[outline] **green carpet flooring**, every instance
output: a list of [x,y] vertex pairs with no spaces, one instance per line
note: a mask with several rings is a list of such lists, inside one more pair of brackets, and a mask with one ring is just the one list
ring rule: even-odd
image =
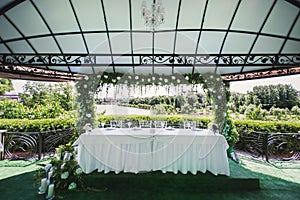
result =
[[[86,183],[96,190],[90,191],[83,191],[63,192],[57,193],[55,199],[77,200],[112,199],[209,199],[254,199],[258,200],[265,199],[280,199],[284,200],[293,199],[293,200],[300,199],[300,168],[287,169],[279,168],[271,164],[243,157],[241,157],[241,165],[230,161],[231,177],[221,176],[215,176],[209,173],[204,174],[200,173],[196,175],[189,174],[185,175],[181,174],[176,175],[171,173],[164,174],[157,172],[137,174],[138,175],[124,173],[116,175],[113,173],[106,174],[100,173],[92,173],[85,177]],[[32,165],[21,167],[0,167],[0,200],[18,200],[45,199],[45,196],[37,195],[33,179],[34,171],[38,167],[33,163]],[[259,178],[260,189],[255,189],[257,182],[255,183]],[[14,172],[9,178],[5,174],[9,173],[9,171]],[[17,169],[19,169],[19,174],[17,174]]]

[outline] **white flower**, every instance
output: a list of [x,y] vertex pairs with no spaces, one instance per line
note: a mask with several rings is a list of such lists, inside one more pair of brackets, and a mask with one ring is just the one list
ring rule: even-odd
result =
[[210,78],[213,79],[213,75],[211,75]]
[[151,82],[151,79],[149,78],[146,80],[149,82]]
[[215,79],[218,81],[220,81],[220,78]]
[[220,95],[216,98],[221,99],[222,97]]
[[65,172],[61,174],[61,179],[67,179],[69,176],[69,172]]
[[90,118],[91,116],[92,115],[88,113],[87,115],[86,113],[86,117]]
[[135,79],[138,80],[139,78],[139,76],[135,76]]
[[87,76],[84,77],[85,80],[89,80],[89,77]]
[[5,113],[1,112],[0,111],[0,115],[3,115]]
[[87,88],[87,85],[85,84],[82,86],[85,88]]
[[129,74],[128,79],[131,79],[131,76]]
[[170,77],[174,80],[177,78],[174,76]]
[[180,79],[177,79],[177,83],[180,83],[181,82]]
[[72,182],[68,187],[69,191],[70,190],[76,189],[77,185],[75,182]]
[[118,80],[120,80],[122,78],[118,76],[117,79]]
[[63,163],[60,168],[63,169],[65,167],[66,163]]
[[52,166],[52,164],[47,164],[44,169],[45,169],[46,172],[48,172]]
[[83,174],[82,173],[82,169],[81,168],[77,168],[75,172],[77,175]]
[[144,82],[144,78],[142,78],[141,81]]
[[157,79],[153,76],[152,79],[153,80]]
[[164,79],[165,83],[169,82],[168,81],[168,79]]
[[162,78],[160,76],[159,80],[162,81]]
[[189,77],[187,76],[184,78],[187,80],[189,80]]
[[101,78],[101,75],[97,75],[97,78]]
[[107,79],[109,77],[106,75],[104,75],[104,78]]

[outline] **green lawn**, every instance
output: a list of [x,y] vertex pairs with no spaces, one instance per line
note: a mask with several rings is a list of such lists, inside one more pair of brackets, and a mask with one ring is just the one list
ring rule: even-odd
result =
[[[139,174],[122,174],[116,175],[113,173],[108,174],[98,173],[92,173],[86,177],[86,182],[94,189],[87,191],[63,192],[56,194],[56,199],[68,199],[72,200],[83,199],[87,200],[94,199],[254,199],[258,200],[265,199],[294,199],[300,199],[300,162],[281,163],[271,164],[261,161],[245,157],[241,157],[241,163],[239,164],[230,161],[231,177],[221,176],[214,176],[209,173],[204,174],[200,173],[195,176],[190,174],[185,175],[179,174],[176,175],[171,173],[163,174],[158,172]],[[36,194],[36,190],[33,179],[34,171],[38,166],[34,163],[23,163],[24,167],[13,167],[17,163],[9,164],[5,161],[0,161],[0,192],[0,199],[7,199],[11,200],[18,199],[45,199],[45,197]],[[242,189],[233,189],[237,186],[228,184],[239,184],[239,182],[229,182],[238,178],[258,178],[260,182],[260,190],[256,190],[246,191]],[[220,190],[219,185],[223,185],[225,189]]]

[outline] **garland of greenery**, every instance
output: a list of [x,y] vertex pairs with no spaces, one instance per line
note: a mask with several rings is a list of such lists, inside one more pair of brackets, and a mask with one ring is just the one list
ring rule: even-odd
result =
[[175,74],[169,75],[159,74],[139,75],[135,74],[113,73],[103,72],[102,74],[90,75],[83,78],[76,83],[77,93],[78,91],[77,100],[79,117],[76,125],[78,133],[81,133],[88,129],[96,127],[95,104],[94,95],[97,90],[101,91],[104,84],[120,85],[135,86],[139,87],[152,85],[157,86],[164,86],[191,85],[202,84],[205,92],[213,107],[213,115],[212,124],[215,124],[220,133],[223,128],[227,104],[229,97],[229,93],[225,85],[220,76],[221,75],[210,73],[202,74],[198,73],[190,74]]

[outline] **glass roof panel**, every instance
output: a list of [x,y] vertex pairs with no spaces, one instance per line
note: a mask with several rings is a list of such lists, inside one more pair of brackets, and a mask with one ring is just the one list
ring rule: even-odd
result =
[[181,6],[179,21],[178,25],[178,29],[193,28],[200,28],[203,14],[205,6],[205,1],[199,0],[198,1],[192,0],[184,0],[186,1],[182,1]]
[[155,33],[154,40],[155,40],[154,43],[155,46],[154,53],[173,53],[174,41],[174,32],[161,32],[159,33]]
[[5,6],[6,6],[14,1],[15,0],[1,0],[0,3],[0,9],[1,9]]
[[235,8],[237,4],[238,0],[228,0],[224,1],[216,0],[210,0],[208,4],[207,12],[205,17],[204,28],[221,29],[227,29],[228,27],[234,12]]
[[48,24],[53,32],[62,32],[79,31],[79,29],[74,16],[72,9],[68,0],[56,0],[46,1],[34,0],[35,3],[40,11],[42,12],[45,19]]
[[[90,66],[81,66],[83,67],[78,67],[78,72],[80,73],[91,74],[95,73],[93,71],[93,68]],[[73,67],[69,67],[72,69],[73,71]],[[75,69],[76,71],[76,68]]]
[[96,74],[103,72],[106,70],[106,67],[94,66],[94,70]]
[[111,66],[108,66],[112,63],[112,59],[111,56],[100,56],[102,57],[97,57],[96,59],[96,63],[105,64],[106,64],[108,65],[104,67],[108,68],[111,68]]
[[56,36],[57,39],[59,44],[62,49],[63,53],[87,53],[83,40],[81,35],[63,35],[61,36]]
[[188,73],[192,73],[193,67],[187,66],[185,67],[174,67],[174,73],[183,74]]
[[176,47],[176,53],[179,54],[191,54],[195,53],[197,40],[198,38],[199,32],[192,31],[194,32],[177,32]]
[[[176,27],[176,23],[178,10],[179,0],[174,0],[170,1],[162,1],[165,11],[165,20],[164,24],[161,24],[159,28],[161,30],[171,29],[175,29]],[[150,2],[153,2],[148,0],[147,3],[148,8],[150,8]]]
[[0,52],[6,53],[10,53],[10,52],[6,47],[4,44],[0,44]]
[[222,53],[226,54],[230,54],[234,53],[239,54],[248,53],[252,45],[255,38],[255,36],[253,35],[238,33],[229,33],[226,39],[223,49]]
[[112,52],[115,53],[122,54],[127,53],[131,53],[130,38],[130,33],[126,32],[122,32],[124,33],[110,33],[110,39],[112,48]]
[[300,19],[299,17],[290,35],[292,37],[294,37],[300,39]]
[[107,21],[108,29],[111,30],[129,30],[129,18],[130,20],[129,11],[129,5],[128,1],[112,0],[103,0],[104,2],[104,7]]
[[171,75],[172,73],[172,67],[170,66],[164,66],[160,67],[156,66],[154,68],[154,73],[158,74]]
[[34,53],[34,52],[27,42],[22,40],[23,41],[19,41],[11,42],[7,43],[7,44],[13,52],[14,53]]
[[73,4],[76,10],[76,13],[78,17],[80,25],[83,31],[100,30],[102,31],[105,30],[105,24],[103,16],[103,12],[101,4],[102,3],[98,0],[91,0],[87,1],[77,0],[72,0]]
[[269,37],[263,36],[259,36],[257,41],[253,49],[252,53],[267,53],[265,52],[272,53],[278,53],[281,47],[284,40],[282,39]]
[[95,34],[86,34],[84,35],[88,46],[89,48],[89,52],[92,53],[110,53],[109,44],[108,45],[107,34],[105,33],[99,33]]
[[148,67],[144,66],[140,65],[142,66],[135,67],[135,73],[138,74],[143,74],[147,75],[148,74],[152,74],[152,67],[146,66]]
[[288,40],[290,41],[287,41],[282,51],[282,53],[296,53],[294,52],[300,53],[300,42],[294,41]]
[[115,71],[121,73],[131,73],[132,75],[133,71],[133,67],[115,67]]
[[36,38],[28,40],[30,41],[30,42],[39,53],[60,53],[59,49],[56,44],[53,38],[54,37],[43,37],[41,38]]
[[210,53],[211,54],[218,54],[220,50],[222,42],[224,38],[225,33],[223,32],[211,32],[205,31],[203,32],[202,32],[199,46],[198,51],[197,53],[204,54]]
[[0,16],[0,26],[1,28],[0,35],[3,40],[15,38],[21,37],[21,36],[11,24],[6,20],[4,16]]
[[[143,18],[142,19],[141,11],[141,7],[142,1],[140,0],[131,0],[132,22],[132,29],[135,30],[146,30],[145,22]],[[147,2],[148,4],[149,7],[149,2]]]
[[55,70],[69,72],[69,71],[68,67],[58,66],[49,66],[48,68],[51,70]]
[[33,6],[29,1],[25,1],[7,12],[7,15],[13,22],[22,32],[25,36],[37,35],[44,34],[48,34],[50,33],[42,20],[40,16]]
[[243,72],[259,71],[261,71],[266,70],[271,68],[268,66],[257,66],[259,67],[253,66],[248,66],[250,67],[245,66],[243,70]]
[[206,66],[201,66],[199,67],[195,67],[195,73],[205,74],[206,73],[215,73],[216,66],[210,66],[204,67]]
[[231,27],[232,30],[239,30],[254,31],[258,32],[273,2],[273,0],[249,0],[247,1],[242,1],[238,10],[235,18]]
[[133,52],[136,53],[148,53],[148,54],[152,53],[152,33],[132,33],[133,39]]
[[289,3],[285,1],[277,1],[274,8],[271,13],[262,31],[264,33],[269,33],[282,35],[286,35],[290,29],[290,27],[292,24],[296,16],[299,11],[296,7]]
[[221,74],[231,74],[238,73],[240,72],[242,67],[218,67],[218,72]]
[[113,56],[114,62],[116,64],[123,64],[121,63],[125,64],[123,63],[130,64],[132,63],[132,57],[130,56],[122,56],[124,57],[120,56]]

